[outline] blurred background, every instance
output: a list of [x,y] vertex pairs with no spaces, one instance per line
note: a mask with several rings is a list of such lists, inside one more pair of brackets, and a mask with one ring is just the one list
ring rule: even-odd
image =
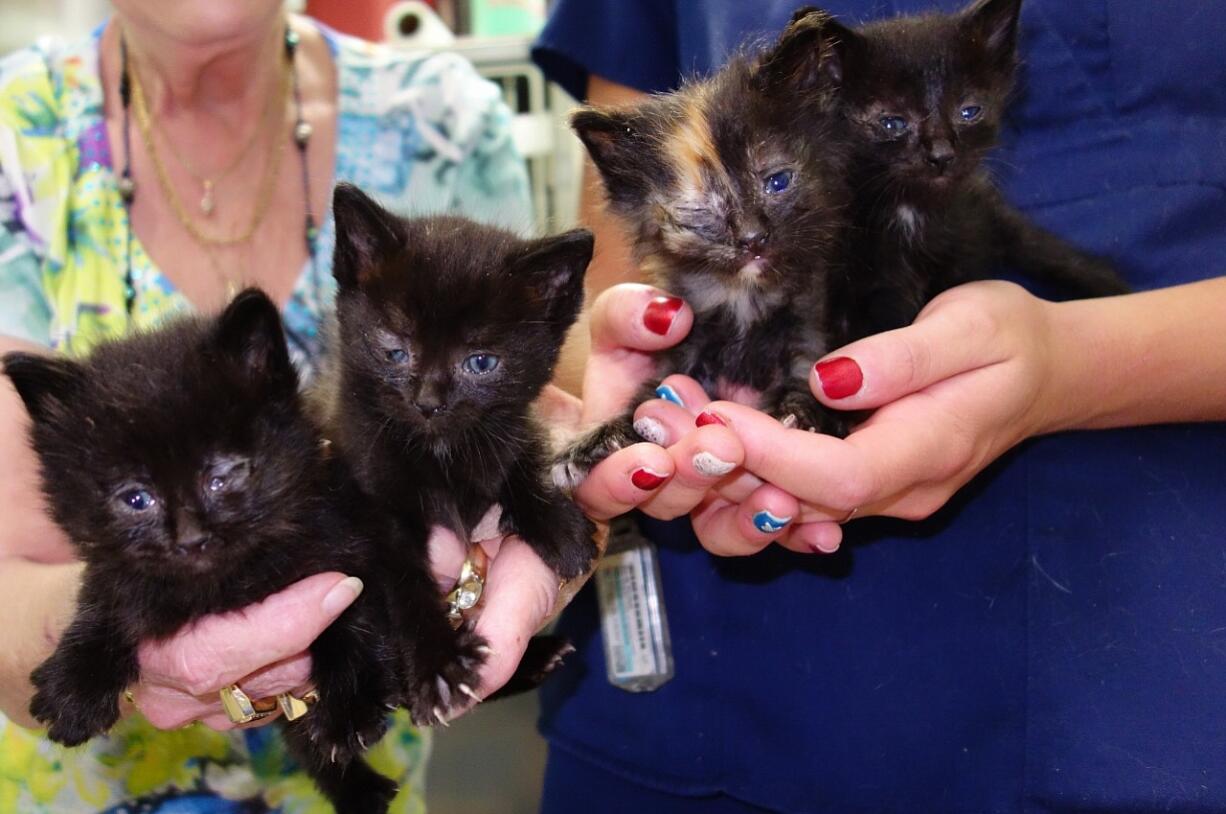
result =
[[[528,163],[533,193],[533,221],[540,232],[555,231],[573,225],[577,214],[581,148],[566,126],[566,114],[576,102],[558,88],[545,82],[528,58],[529,45],[544,21],[547,0],[292,0],[287,4],[292,11],[309,14],[343,32],[402,48],[448,49],[463,54],[488,78],[497,83],[515,116],[514,137]],[[535,728],[537,704],[534,693],[483,707],[436,734],[428,775],[427,795],[431,814],[528,814],[537,811],[545,748]],[[19,48],[46,34],[69,38],[86,35],[107,17],[110,5],[102,0],[0,0],[0,54]]]

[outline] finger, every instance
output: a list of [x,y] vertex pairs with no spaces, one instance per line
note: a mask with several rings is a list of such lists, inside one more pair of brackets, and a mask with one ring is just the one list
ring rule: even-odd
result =
[[833,554],[840,548],[843,536],[843,530],[839,524],[831,522],[817,522],[796,524],[785,540],[781,541],[787,548],[802,553]]
[[744,459],[744,450],[738,439],[726,426],[708,425],[693,430],[667,450],[673,461],[674,473],[672,479],[640,505],[642,510],[650,516],[660,519],[671,519],[687,514],[702,502],[712,488],[736,469]]
[[139,654],[143,681],[181,688],[192,695],[200,696],[212,693],[258,669],[301,652],[358,597],[362,589],[361,580],[332,571],[308,577],[261,601],[234,612],[204,617],[168,640],[142,643]]
[[430,531],[427,544],[431,571],[441,589],[445,591],[450,589],[456,582],[467,554],[466,546],[452,530],[441,526],[433,526]]
[[704,548],[718,556],[746,556],[756,553],[783,536],[799,511],[799,504],[792,496],[770,485],[764,485],[741,504],[728,504],[720,500],[711,501],[693,514],[693,527]]
[[881,406],[955,375],[1003,361],[1007,355],[1000,342],[992,341],[998,332],[995,319],[980,307],[958,298],[933,304],[912,326],[868,337],[837,350],[818,362],[810,372],[810,387],[819,400],[829,406],[845,410],[856,410]]
[[574,500],[590,518],[603,521],[627,512],[646,501],[674,475],[674,458],[664,449],[652,443],[640,443],[617,451],[596,466],[574,492]]
[[[165,685],[141,683],[132,688],[134,703],[149,722],[159,729],[176,729],[198,720],[220,716],[221,720],[228,721],[224,714],[218,693],[208,693],[198,697]],[[310,680],[312,663],[309,653],[302,652],[259,670],[235,682],[252,700],[270,698],[303,686]]]
[[874,472],[868,458],[847,440],[801,430],[784,428],[777,420],[755,409],[731,402],[720,401],[710,404],[707,411],[720,416],[741,442],[744,452],[744,468],[759,478],[813,506],[806,518],[835,521],[844,517],[851,509],[863,506],[875,490]]
[[529,546],[517,537],[508,537],[504,542],[499,556],[490,566],[480,613],[475,624],[475,631],[486,639],[491,651],[481,669],[479,695],[486,697],[502,687],[512,676],[526,649],[528,641],[546,621],[558,595],[558,577]]
[[692,324],[692,311],[680,300],[648,286],[633,284],[613,286],[601,294],[591,306],[591,348],[584,376],[583,420],[586,424],[606,420],[623,410],[640,386],[656,372],[652,352],[673,346],[688,333]]

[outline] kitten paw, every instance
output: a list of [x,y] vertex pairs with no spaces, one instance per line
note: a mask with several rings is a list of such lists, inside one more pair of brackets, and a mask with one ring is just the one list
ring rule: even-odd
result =
[[355,697],[351,694],[331,695],[324,689],[320,694],[320,699],[306,716],[287,725],[293,727],[302,727],[310,741],[320,764],[331,763],[346,766],[359,759],[363,753],[381,739],[389,727],[388,705],[380,698]]
[[37,721],[48,726],[48,738],[66,746],[76,746],[109,730],[119,718],[118,697],[106,697],[93,688],[75,685],[62,671],[48,670],[45,665],[34,671],[31,677],[36,689],[29,706],[30,713]]
[[554,484],[569,496],[581,484],[595,466],[613,453],[638,441],[628,418],[620,418],[594,428],[579,438],[560,454],[551,471]]
[[[473,701],[481,701],[473,689],[479,684],[478,671],[485,661],[489,648],[485,640],[474,632],[468,624],[455,631],[452,652],[440,662],[437,653],[431,653],[432,659],[415,661],[418,669],[410,673],[417,679],[411,679],[406,689],[405,705],[414,724],[423,726],[446,725],[456,712],[466,707]],[[420,669],[426,663],[433,663],[434,669]]]

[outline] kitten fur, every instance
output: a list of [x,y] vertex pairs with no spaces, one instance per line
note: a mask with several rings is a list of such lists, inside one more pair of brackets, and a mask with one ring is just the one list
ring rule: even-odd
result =
[[41,462],[42,485],[52,516],[72,540],[86,566],[75,616],[50,657],[33,672],[32,715],[48,726],[50,739],[72,746],[108,730],[119,717],[118,695],[138,678],[137,646],[141,641],[169,637],[197,618],[247,606],[311,574],[335,570],[360,577],[366,587],[360,597],[311,644],[312,680],[321,697],[306,717],[283,725],[291,751],[341,814],[384,812],[397,786],[361,761],[361,753],[385,733],[389,706],[416,702],[418,718],[446,699],[404,695],[403,676],[432,685],[452,665],[440,664],[425,628],[431,619],[451,639],[433,578],[426,567],[423,536],[409,553],[384,546],[388,532],[341,462],[327,453],[320,434],[304,413],[276,307],[262,292],[242,292],[219,317],[185,317],[158,330],[102,345],[84,362],[15,353],[4,356],[4,367],[32,417],[31,443]]
[[[820,99],[833,103],[854,156],[850,176],[855,190],[851,252],[844,275],[832,288],[832,311],[845,341],[911,323],[924,304],[941,291],[1009,267],[1066,295],[1084,297],[1125,293],[1130,289],[1108,262],[1080,250],[1029,221],[1000,196],[982,162],[996,144],[1018,65],[1017,45],[1021,0],[978,0],[959,13],[896,17],[850,30],[819,9],[800,9],[780,39],[780,48],[796,37],[817,39],[826,81]],[[823,139],[826,131],[814,129],[812,138]]]
[[[532,414],[532,403],[550,380],[563,341],[582,305],[584,275],[592,253],[593,237],[584,229],[537,240],[523,240],[506,231],[453,216],[402,218],[387,211],[353,185],[338,184],[333,201],[337,237],[333,268],[338,284],[336,354],[320,385],[325,421],[336,444],[352,462],[362,487],[393,515],[410,539],[424,538],[433,524],[450,529],[465,543],[490,506],[501,506],[500,531],[520,536],[564,580],[586,572],[597,554],[592,523],[548,478],[551,457],[546,434]],[[538,683],[570,646],[560,639],[537,640],[505,694]]]
[[[657,378],[678,372],[694,377],[714,396],[758,392],[762,407],[792,426],[842,433],[843,421],[814,400],[808,386],[809,367],[831,347],[826,322],[826,281],[838,271],[845,212],[850,203],[844,153],[823,127],[820,36],[797,36],[776,51],[769,65],[750,53],[739,54],[711,78],[689,81],[676,92],[655,96],[630,108],[582,108],[571,121],[602,177],[609,207],[628,229],[637,261],[659,287],[684,298],[695,311],[693,329],[679,345],[657,355]],[[597,462],[615,450],[639,440],[631,425],[632,410],[594,431],[574,445],[555,470],[555,480],[569,487],[577,484]],[[633,403],[655,396],[651,385]]]

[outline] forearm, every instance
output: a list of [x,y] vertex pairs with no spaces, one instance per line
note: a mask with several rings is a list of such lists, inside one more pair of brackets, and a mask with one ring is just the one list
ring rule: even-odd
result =
[[0,711],[20,725],[30,727],[36,726],[26,709],[33,691],[29,681],[30,672],[51,653],[62,631],[71,620],[75,609],[75,598],[83,565],[78,563],[46,564],[20,559],[0,560],[0,596],[4,597],[5,624],[0,625]]
[[1053,304],[1051,310],[1052,377],[1045,392],[1053,394],[1043,432],[1064,429],[1093,429],[1173,422],[1226,420],[1226,341],[1221,333],[1226,322],[1226,277],[1121,297]]

